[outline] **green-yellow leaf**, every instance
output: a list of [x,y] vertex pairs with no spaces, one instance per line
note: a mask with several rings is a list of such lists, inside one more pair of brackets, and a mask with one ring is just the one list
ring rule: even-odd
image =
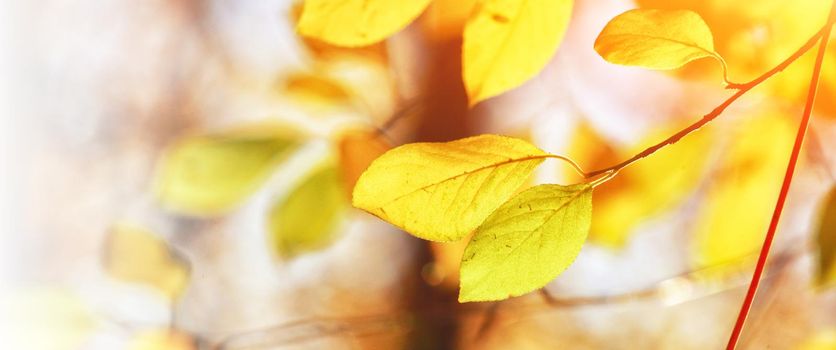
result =
[[353,192],[353,205],[369,212],[420,238],[436,241],[455,241],[461,239],[482,223],[488,215],[509,198],[526,180],[530,174],[547,156],[545,152],[522,140],[494,135],[482,135],[444,143],[412,143],[390,150],[374,161],[358,180]]
[[836,187],[831,189],[825,202],[821,220],[817,232],[817,243],[819,251],[818,258],[818,267],[817,284],[821,286],[827,286],[836,285]]
[[157,196],[168,208],[181,213],[200,216],[221,214],[237,205],[247,196],[256,190],[274,168],[296,145],[296,141],[287,135],[287,131],[279,126],[260,126],[219,134],[190,137],[184,139],[170,149],[165,156],[157,175]]
[[188,282],[190,269],[188,263],[174,252],[165,242],[146,229],[128,224],[118,224],[112,229],[105,248],[104,261],[105,268],[112,277],[128,282],[146,285],[157,289],[167,296],[174,298],[180,294]]
[[613,18],[605,27],[595,41],[594,48],[605,60],[616,64],[666,70],[679,68],[691,61],[707,57],[715,58],[722,64],[725,72],[725,63],[721,56],[714,51],[713,37],[710,29],[697,13],[686,10],[635,9],[623,13]]
[[318,39],[333,45],[352,47],[369,45],[380,41],[404,28],[422,13],[429,4],[430,0],[397,1],[385,0],[305,0],[302,14],[298,24],[298,30],[302,35]]
[[280,257],[291,258],[299,254],[321,248],[332,242],[336,235],[336,229],[347,206],[345,195],[342,184],[342,179],[336,166],[330,163],[329,165],[315,171],[291,192],[287,198],[278,203],[271,209],[269,217],[269,227],[273,244]]
[[587,184],[569,186],[553,185],[539,185],[522,192],[497,209],[477,230],[472,240],[465,250],[461,267],[461,289],[459,297],[460,302],[500,300],[528,293],[546,285],[573,263],[587,237],[591,225],[592,203],[592,187]]
[[465,27],[463,42],[463,78],[471,105],[516,87],[538,74],[553,56],[561,42],[572,12],[572,0],[485,0],[477,4]]

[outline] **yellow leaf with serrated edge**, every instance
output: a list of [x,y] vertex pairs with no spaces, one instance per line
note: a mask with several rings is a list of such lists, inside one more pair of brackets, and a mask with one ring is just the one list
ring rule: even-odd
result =
[[412,143],[392,149],[374,161],[358,180],[353,192],[353,205],[385,220],[420,238],[435,241],[455,241],[462,238],[478,226],[494,210],[510,197],[526,180],[530,174],[544,159],[547,154],[536,147],[522,140],[496,135],[482,135],[444,143]]
[[316,170],[300,183],[287,197],[274,205],[269,214],[269,227],[273,245],[279,255],[285,258],[292,258],[302,253],[315,250],[324,247],[334,240],[336,236],[336,229],[347,206],[347,202],[338,169],[333,163]]
[[686,10],[635,9],[625,12],[613,18],[600,33],[593,47],[603,58],[611,63],[655,69],[676,69],[694,60],[707,57],[712,57],[718,60],[725,68],[725,64],[721,56],[715,52],[712,34],[708,26],[697,13]]
[[369,45],[380,41],[404,28],[422,13],[431,0],[396,1],[386,0],[306,0],[298,24],[298,30],[302,35],[315,38],[333,45],[352,47]]
[[135,336],[128,344],[127,349],[130,350],[197,350],[196,339],[190,335],[174,329],[158,329],[143,332]]
[[817,284],[820,286],[827,286],[836,285],[836,186],[829,193],[825,200],[817,232],[816,240],[818,247],[818,265]]
[[797,350],[836,350],[836,328],[831,328],[818,331],[809,337],[797,347]]
[[162,161],[157,176],[156,190],[158,198],[170,209],[185,214],[202,216],[220,214],[233,208],[256,189],[267,177],[273,169],[297,144],[286,129],[277,125],[262,125],[216,134],[187,137],[169,149]]
[[754,257],[762,244],[779,191],[794,137],[796,127],[784,115],[766,114],[742,122],[734,132],[730,145],[724,148],[720,168],[715,170],[703,202],[694,219],[696,246],[695,261],[698,267],[721,266],[740,262],[746,257]]
[[174,251],[161,239],[151,232],[141,227],[125,223],[121,223],[114,226],[109,236],[105,247],[104,262],[106,271],[113,277],[126,282],[143,284],[157,289],[170,298],[176,298],[182,291],[188,283],[190,271],[188,263]]
[[476,231],[463,256],[460,275],[461,283],[459,302],[500,300],[524,294],[545,286],[573,263],[587,237],[591,225],[592,205],[592,187],[587,184],[565,186],[548,184],[536,186],[520,193],[498,208]]
[[485,0],[477,4],[465,26],[463,48],[463,78],[471,105],[516,87],[538,74],[553,56],[561,42],[572,12],[572,0]]

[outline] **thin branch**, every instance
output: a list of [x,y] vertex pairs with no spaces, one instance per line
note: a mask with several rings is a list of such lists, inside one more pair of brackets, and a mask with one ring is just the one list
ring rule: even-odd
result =
[[749,91],[774,75],[782,71],[813,47],[826,32],[828,32],[833,20],[832,18],[802,46],[786,59],[770,70],[764,73],[750,82],[742,84],[729,84],[726,88],[737,90],[735,93],[699,120],[662,141],[646,149],[632,157],[622,162],[615,165],[588,173],[589,177],[598,175],[610,171],[617,171],[637,161],[654,153],[664,147],[675,143],[685,136],[699,129],[716,118],[728,107],[739,98]]
[[828,21],[823,30],[810,83],[806,102],[789,161],[786,170],[782,185],[762,248],[745,298],[742,304],[738,317],[727,344],[727,350],[735,350],[750,310],[761,279],[774,238],[777,227],[789,190],[812,112],[815,99],[825,52],[832,27],[832,22],[836,14],[832,5]]

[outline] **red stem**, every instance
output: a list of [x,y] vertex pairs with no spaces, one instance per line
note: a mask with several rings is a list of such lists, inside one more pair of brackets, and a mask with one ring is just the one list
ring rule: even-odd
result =
[[804,139],[809,123],[817,91],[818,84],[825,51],[832,27],[832,22],[835,12],[831,9],[830,17],[821,38],[811,79],[806,102],[802,117],[785,174],[779,196],[777,200],[766,236],[764,240],[752,278],[745,298],[743,302],[736,322],[727,345],[727,350],[734,350],[737,345],[758,288],[775,235],[780,218],[788,193]]

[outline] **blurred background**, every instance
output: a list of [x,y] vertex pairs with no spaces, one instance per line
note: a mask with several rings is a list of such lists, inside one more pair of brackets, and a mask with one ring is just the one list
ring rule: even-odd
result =
[[[294,28],[303,4],[292,0],[63,0],[5,1],[0,11],[1,221],[0,349],[712,349],[725,344],[741,302],[776,199],[807,90],[814,56],[812,52],[744,97],[707,127],[639,162],[595,191],[591,236],[576,263],[541,292],[501,302],[458,304],[458,264],[466,242],[443,244],[424,242],[350,206],[350,188],[370,161],[391,147],[414,141],[447,141],[484,132],[524,138],[552,153],[570,156],[588,170],[615,164],[700,118],[729,95],[715,61],[703,60],[671,73],[609,65],[594,52],[592,43],[609,18],[634,7],[689,9],[698,12],[713,30],[716,50],[727,59],[730,79],[745,83],[779,63],[822,27],[831,2],[824,0],[674,0],[576,0],[566,37],[546,69],[520,87],[469,108],[461,76],[461,32],[475,0],[435,0],[415,22],[382,43],[351,50],[300,37]],[[742,341],[743,349],[836,349],[836,290],[822,281],[817,233],[825,229],[828,198],[836,177],[836,45],[829,46],[813,121],[778,233],[776,247]],[[546,162],[530,181],[568,184],[578,180],[563,163]]]

